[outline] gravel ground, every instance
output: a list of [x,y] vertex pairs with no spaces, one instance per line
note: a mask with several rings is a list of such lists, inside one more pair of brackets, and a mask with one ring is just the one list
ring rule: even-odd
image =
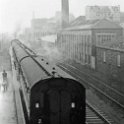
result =
[[106,103],[98,97],[95,93],[90,90],[87,90],[86,94],[86,98],[87,98],[89,102],[90,100],[90,103],[94,105],[100,109],[101,110],[105,112],[108,116],[109,117],[113,120],[114,120],[115,124],[124,124],[124,112],[120,111],[113,107],[108,103]]

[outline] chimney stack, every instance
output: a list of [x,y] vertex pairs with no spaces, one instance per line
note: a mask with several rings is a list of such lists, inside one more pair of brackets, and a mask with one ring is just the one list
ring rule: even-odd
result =
[[62,0],[62,20],[61,18],[62,22],[61,21],[62,25],[62,29],[66,28],[67,26],[68,28],[69,22],[69,1],[67,0]]

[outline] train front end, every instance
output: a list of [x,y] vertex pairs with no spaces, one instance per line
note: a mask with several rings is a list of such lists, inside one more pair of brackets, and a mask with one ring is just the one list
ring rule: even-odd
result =
[[34,85],[31,90],[30,103],[30,119],[31,124],[84,124],[85,120],[85,88],[80,84],[76,81],[71,79],[61,78],[52,78],[48,79],[45,79]]

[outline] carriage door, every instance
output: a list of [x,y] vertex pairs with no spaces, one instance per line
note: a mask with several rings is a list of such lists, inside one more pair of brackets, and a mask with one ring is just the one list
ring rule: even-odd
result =
[[61,120],[62,124],[70,124],[70,116],[71,102],[71,97],[69,93],[70,92],[62,91],[61,94],[61,111],[62,109],[61,116],[62,117]]
[[49,115],[50,119],[50,124],[70,124],[70,118],[69,120],[70,112],[70,100],[71,102],[70,98],[70,94],[68,92],[64,91],[50,90],[48,94],[49,94],[49,104],[50,114],[49,112],[50,116]]

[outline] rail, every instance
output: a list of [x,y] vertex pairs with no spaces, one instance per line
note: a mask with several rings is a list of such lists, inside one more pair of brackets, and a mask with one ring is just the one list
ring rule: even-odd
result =
[[[103,113],[100,109],[99,111],[98,108],[97,108],[92,105],[87,101],[86,102],[86,108],[89,109],[94,113],[96,113],[91,117],[89,118],[92,119],[93,123],[95,124],[95,122],[98,123],[111,124],[114,122],[110,119],[107,118],[110,118],[106,116],[104,112],[104,115]],[[79,76],[72,74],[73,72],[68,70],[67,68],[62,66],[63,65],[57,65],[65,71],[66,70],[67,71],[73,76],[80,80],[82,80]],[[102,92],[102,94],[106,95],[104,93],[92,85],[92,88],[96,89],[98,92]],[[87,118],[86,124],[90,124],[90,121],[89,123]],[[83,80],[83,82],[87,82],[85,81]],[[107,97],[109,97],[108,95]]]
[[[67,71],[72,75],[80,80],[81,80],[86,83],[85,84],[85,85],[88,84],[88,86],[92,87],[94,89],[102,95],[104,96],[111,101],[117,105],[122,109],[124,110],[124,105],[121,104],[116,100],[109,96],[101,90],[97,88],[92,84],[83,79],[79,76],[76,74],[73,73],[75,72],[69,71],[65,66],[64,68],[65,64],[64,63],[64,67],[63,64],[59,64],[58,66],[63,69]],[[70,66],[68,65],[66,64],[66,66]],[[71,67],[70,67],[71,69],[73,68]],[[75,69],[76,69],[76,68],[75,67]],[[79,70],[78,69],[78,71],[79,71]],[[83,75],[83,72],[82,73]],[[86,75],[86,74],[85,73],[85,75]]]
[[[102,122],[106,124],[111,124],[114,122],[112,120],[105,118],[107,117],[101,110],[97,110],[99,109],[93,106],[87,101],[86,102],[86,107],[89,107],[86,109],[91,109],[91,111],[95,113],[95,116],[96,114],[98,118],[94,120],[94,122],[93,121],[92,119],[92,123],[94,123],[99,121],[99,123],[103,123]],[[86,123],[88,124],[89,123],[87,118]],[[87,116],[88,116],[88,115],[87,114]],[[94,116],[93,117],[94,119]],[[90,118],[91,118],[91,117],[90,116]]]

